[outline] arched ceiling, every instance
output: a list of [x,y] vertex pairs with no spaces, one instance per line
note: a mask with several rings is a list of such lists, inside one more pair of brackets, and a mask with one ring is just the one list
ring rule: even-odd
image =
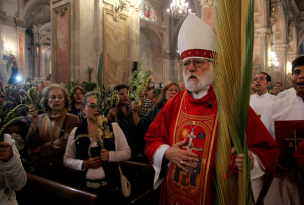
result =
[[162,50],[162,43],[160,38],[157,33],[157,32],[152,29],[148,27],[141,27],[140,30],[150,41],[151,43],[152,50],[160,53],[164,52]]
[[[42,25],[51,21],[50,2],[49,0],[42,0],[36,4],[31,8],[29,10],[26,14],[25,17],[25,27],[30,28],[33,26],[33,25],[37,25],[36,26],[40,24]],[[28,29],[30,30],[32,29]]]

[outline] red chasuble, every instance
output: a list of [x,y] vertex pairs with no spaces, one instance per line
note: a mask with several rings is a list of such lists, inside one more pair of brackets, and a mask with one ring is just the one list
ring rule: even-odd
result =
[[[189,173],[182,171],[178,167],[171,163],[162,186],[160,200],[160,204],[182,204],[186,205],[201,204],[215,204],[216,195],[215,184],[215,157],[217,141],[217,115],[218,107],[216,101],[216,97],[211,85],[207,95],[200,99],[194,100],[187,90],[182,91],[168,101],[150,126],[145,138],[147,142],[145,152],[151,164],[156,151],[164,144],[171,146],[176,143],[188,138],[191,131],[185,108],[185,101],[191,124],[193,128],[198,124],[194,132],[196,137],[193,141],[191,151],[195,153],[199,156],[199,162],[195,169],[191,168]],[[258,157],[265,171],[266,175],[265,191],[269,186],[274,175],[278,160],[279,152],[278,146],[255,112],[250,108],[248,121],[247,138],[248,146]],[[208,106],[208,101],[214,106],[211,110]],[[188,146],[183,146],[184,150],[189,150]],[[265,196],[265,193],[260,194]]]

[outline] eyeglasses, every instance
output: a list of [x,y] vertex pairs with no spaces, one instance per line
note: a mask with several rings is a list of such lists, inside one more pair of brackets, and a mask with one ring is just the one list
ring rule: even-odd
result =
[[91,104],[87,106],[90,107],[92,109],[98,108],[98,105],[96,104]]
[[195,68],[201,67],[202,66],[208,63],[209,62],[211,61],[209,60],[191,60],[183,62],[182,63],[183,70],[184,68],[185,70],[188,69],[191,64],[192,63]]
[[79,94],[79,95],[83,95],[83,93],[81,92],[74,92],[73,95],[75,96]]

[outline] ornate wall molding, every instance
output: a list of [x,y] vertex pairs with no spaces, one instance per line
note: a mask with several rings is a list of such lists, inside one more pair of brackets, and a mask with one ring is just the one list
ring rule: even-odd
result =
[[277,16],[278,11],[278,7],[282,0],[271,0],[271,11],[269,21],[270,19],[270,24],[273,25],[275,24]]
[[32,43],[37,44],[39,44],[39,35],[38,31],[41,26],[41,24],[40,24],[36,26],[34,24],[32,27],[32,31],[34,35],[34,42]]
[[208,7],[215,6],[215,2],[216,4],[215,0],[202,0],[200,5],[204,7]]
[[23,27],[16,27],[18,32],[24,32],[28,29],[27,28]]
[[291,20],[290,19],[288,26],[288,41],[290,44],[293,40],[293,28],[294,22]]
[[260,25],[261,25],[261,20],[262,14],[260,13],[255,13],[254,16],[254,22],[255,26]]
[[280,51],[289,50],[290,46],[287,44],[275,44],[274,46],[273,44],[271,50],[274,51]]
[[263,27],[264,28],[259,28],[255,29],[255,33],[254,31],[255,37],[259,37],[268,36],[271,34],[269,32],[271,31],[267,28]]
[[129,76],[130,64],[130,55],[129,51],[130,45],[130,23],[129,16],[119,13],[118,14],[114,11],[105,6],[104,9],[104,50],[104,63],[105,67],[104,72],[104,82],[105,86],[121,84],[126,82]]
[[[133,3],[130,1],[111,0],[110,0],[104,0],[104,3],[110,5],[110,6],[112,9],[114,11],[116,20],[119,20],[118,15],[119,17],[120,13],[126,12],[130,12],[132,10],[137,11],[138,13],[139,9],[139,0],[135,3],[131,4]],[[108,6],[107,8],[109,8]]]
[[25,23],[25,22],[17,17],[14,18],[16,26],[20,27],[24,27]]

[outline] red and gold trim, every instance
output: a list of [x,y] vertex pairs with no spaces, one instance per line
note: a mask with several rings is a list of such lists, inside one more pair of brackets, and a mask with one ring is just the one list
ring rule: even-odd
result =
[[182,60],[189,57],[202,57],[210,59],[214,59],[214,54],[215,56],[216,52],[208,50],[202,49],[191,49],[187,50],[183,52],[182,52],[181,56],[181,60]]

